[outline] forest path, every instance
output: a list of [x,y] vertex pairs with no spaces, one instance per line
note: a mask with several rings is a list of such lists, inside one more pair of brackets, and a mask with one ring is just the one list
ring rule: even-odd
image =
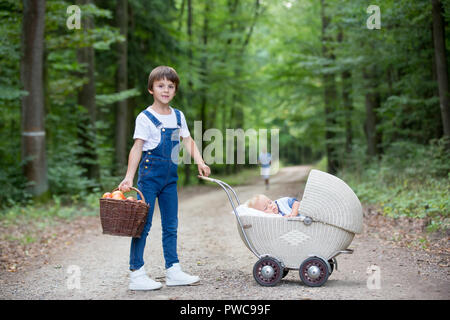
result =
[[[307,287],[301,281],[297,271],[293,270],[275,287],[263,287],[257,284],[252,274],[256,258],[245,246],[238,234],[235,217],[231,213],[231,207],[225,192],[218,186],[208,185],[184,189],[180,193],[178,247],[180,261],[184,270],[201,277],[199,285],[184,287],[168,287],[164,285],[164,264],[161,242],[161,228],[159,210],[156,208],[144,256],[147,272],[152,278],[163,282],[163,287],[156,291],[137,292],[128,290],[128,263],[130,238],[102,235],[98,217],[88,217],[90,222],[83,233],[74,238],[72,243],[49,257],[46,263],[36,261],[32,266],[18,272],[0,272],[0,299],[192,299],[196,300],[221,299],[284,299],[450,299],[449,267],[425,262],[430,261],[429,253],[391,246],[369,232],[366,222],[362,234],[356,235],[350,247],[355,250],[353,254],[337,257],[339,269],[332,274],[324,286],[316,288]],[[273,198],[284,196],[301,196],[310,166],[294,166],[281,169],[271,180],[270,190],[266,190],[262,181],[234,188],[242,203],[256,193],[264,193]],[[367,283],[369,277],[367,269],[374,266],[379,267],[380,283],[379,289],[369,289]],[[79,286],[76,281],[78,276]]]

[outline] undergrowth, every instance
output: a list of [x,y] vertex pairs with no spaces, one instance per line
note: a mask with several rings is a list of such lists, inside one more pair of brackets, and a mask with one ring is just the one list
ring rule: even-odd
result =
[[[427,147],[409,142],[400,142],[392,144],[380,159],[367,161],[361,150],[354,150],[352,158],[364,160],[350,162],[336,174],[343,180],[355,191],[361,202],[368,204],[375,204],[380,207],[384,215],[393,218],[405,217],[427,219],[427,231],[432,232],[439,231],[448,232],[450,222],[450,160],[450,153],[445,148],[442,140],[432,141]],[[360,153],[359,157],[354,154]]]

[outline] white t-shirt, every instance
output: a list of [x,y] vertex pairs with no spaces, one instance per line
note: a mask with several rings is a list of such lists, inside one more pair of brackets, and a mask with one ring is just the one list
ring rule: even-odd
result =
[[[154,149],[159,144],[161,137],[160,128],[156,128],[152,121],[142,112],[136,117],[135,128],[133,139],[137,139],[138,138],[144,140],[143,151]],[[177,123],[176,114],[172,107],[170,107],[172,113],[168,115],[163,115],[156,113],[150,106],[146,110],[150,112],[153,115],[161,122],[163,127],[168,128],[177,128]],[[186,121],[184,114],[180,111],[181,124],[180,135],[181,137],[186,138],[190,136],[190,133]]]
[[291,213],[292,209],[292,207],[295,201],[299,201],[295,198],[291,197],[282,197],[282,198],[275,200],[279,210],[279,214],[283,215],[288,215]]

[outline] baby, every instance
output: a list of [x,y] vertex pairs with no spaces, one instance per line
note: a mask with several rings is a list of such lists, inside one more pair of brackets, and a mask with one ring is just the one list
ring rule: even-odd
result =
[[280,214],[286,217],[293,217],[298,215],[298,211],[300,203],[296,198],[288,197],[284,197],[273,201],[263,194],[259,194],[250,199],[247,203],[248,207],[271,214]]

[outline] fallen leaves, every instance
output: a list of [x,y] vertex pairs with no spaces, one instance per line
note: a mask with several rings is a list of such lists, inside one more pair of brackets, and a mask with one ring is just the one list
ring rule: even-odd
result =
[[414,251],[424,251],[434,256],[433,261],[427,261],[425,262],[435,264],[441,267],[448,267],[450,260],[450,249],[449,242],[450,238],[448,234],[438,233],[429,233],[425,231],[429,221],[425,218],[423,219],[406,217],[392,218],[383,215],[381,209],[375,206],[363,206],[364,222],[364,233],[369,234],[396,247],[400,247],[407,248]]
[[52,254],[59,249],[73,245],[75,237],[81,236],[87,232],[101,232],[101,229],[98,217],[88,216],[82,216],[72,220],[62,219],[55,219],[51,222],[18,220],[13,223],[0,223],[0,259],[1,271],[12,272],[18,272],[23,268],[37,261],[41,264],[47,264]]

